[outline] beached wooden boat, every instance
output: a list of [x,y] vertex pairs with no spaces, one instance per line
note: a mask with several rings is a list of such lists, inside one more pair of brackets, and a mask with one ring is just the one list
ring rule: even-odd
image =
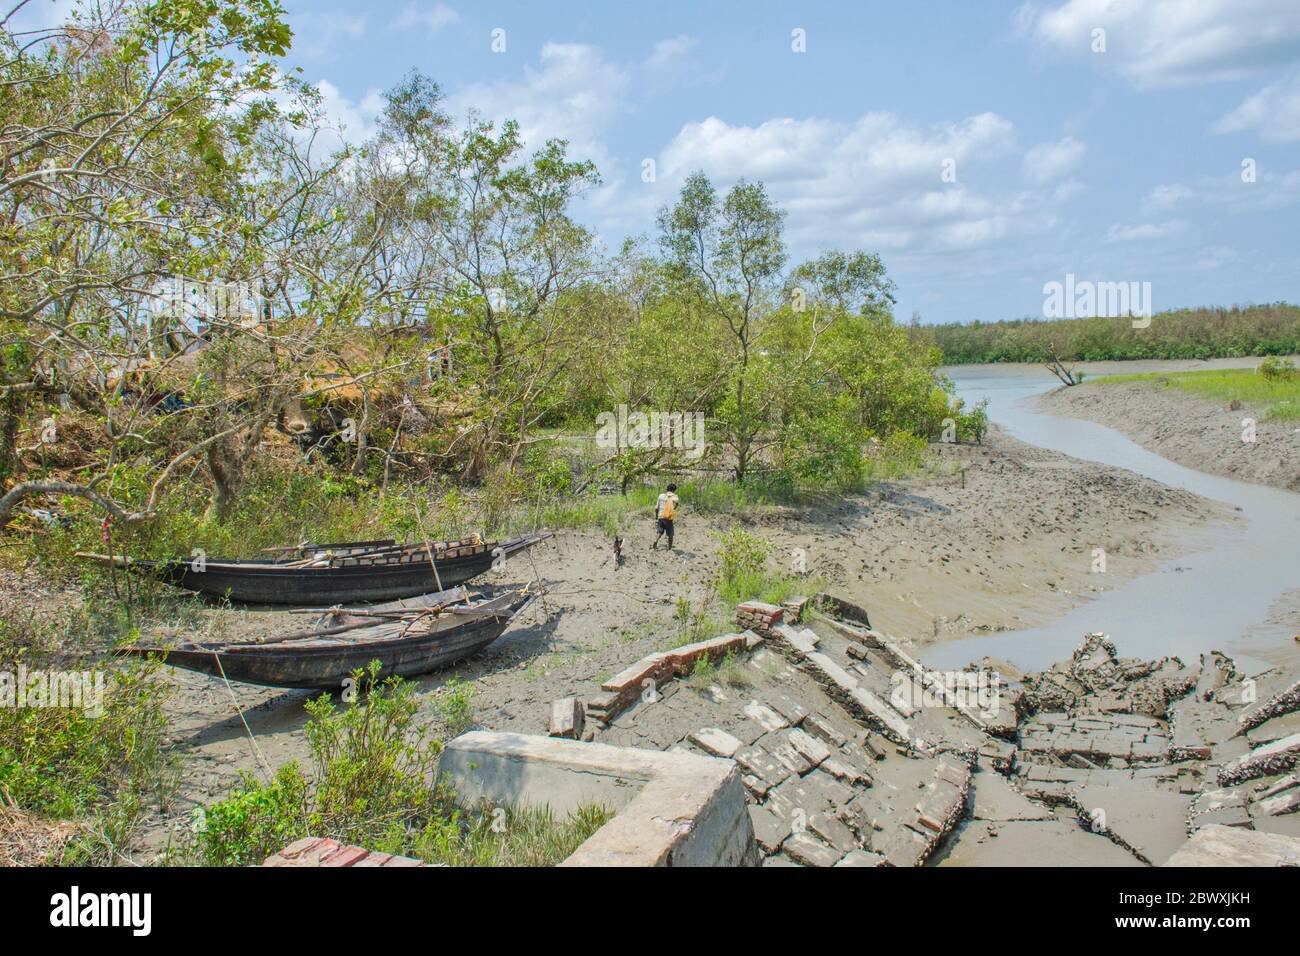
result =
[[499,542],[483,542],[477,538],[424,544],[397,544],[391,541],[304,545],[280,550],[281,556],[273,559],[229,559],[213,558],[154,561],[115,556],[82,553],[77,556],[106,565],[151,573],[171,584],[207,595],[243,603],[315,606],[405,598],[462,584],[487,571],[494,563],[551,536],[548,531]]
[[354,671],[378,660],[381,666],[380,676],[414,676],[447,666],[487,647],[503,633],[514,617],[539,593],[532,585],[497,593],[458,588],[364,608],[329,610],[308,630],[252,642],[181,643],[172,648],[140,645],[121,649],[127,656],[161,656],[170,665],[246,683],[289,688],[340,689]]

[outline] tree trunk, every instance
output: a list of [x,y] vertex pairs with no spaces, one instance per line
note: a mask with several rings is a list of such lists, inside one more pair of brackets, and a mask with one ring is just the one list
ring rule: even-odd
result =
[[213,491],[209,507],[209,514],[223,523],[229,516],[237,499],[243,476],[243,466],[226,440],[211,445],[206,452],[206,459],[213,483]]

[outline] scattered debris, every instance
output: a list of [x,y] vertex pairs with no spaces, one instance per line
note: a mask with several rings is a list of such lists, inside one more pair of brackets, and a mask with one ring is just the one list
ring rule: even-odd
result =
[[[871,628],[863,611],[853,619],[828,615],[837,603],[818,596],[819,613],[800,624],[807,601],[796,607],[747,602],[737,607],[737,621],[750,630],[644,658],[604,684],[606,697],[592,701],[601,742],[730,759],[737,766],[763,865],[844,866],[991,865],[1141,866],[1166,864],[1186,851],[1187,836],[1227,826],[1300,838],[1300,682],[1279,670],[1247,679],[1222,653],[1209,653],[1191,668],[1175,657],[1151,661],[1121,658],[1105,635],[1090,633],[1067,660],[1030,675],[1004,662],[985,659],[954,675],[928,672],[903,644]],[[725,653],[726,646],[749,675],[742,696],[711,683],[684,682],[645,696],[642,685],[687,672],[686,659]],[[992,690],[993,700],[972,700],[969,687]]]

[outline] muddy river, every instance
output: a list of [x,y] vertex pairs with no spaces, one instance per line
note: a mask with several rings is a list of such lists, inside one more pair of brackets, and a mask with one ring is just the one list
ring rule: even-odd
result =
[[[1191,663],[1201,652],[1215,648],[1237,658],[1242,669],[1259,669],[1296,652],[1292,628],[1276,620],[1277,613],[1300,597],[1300,494],[1219,477],[1181,466],[1147,450],[1112,429],[1090,422],[1050,415],[1036,410],[1032,398],[1060,384],[1045,368],[1033,366],[961,366],[946,370],[969,405],[988,398],[990,418],[1020,440],[1075,457],[1126,469],[1238,508],[1245,521],[1208,527],[1203,538],[1190,543],[1197,549],[1119,587],[1102,593],[1046,626],[965,638],[930,645],[921,655],[934,668],[954,669],[985,655],[1006,659],[1024,668],[1042,668],[1066,656],[1086,632],[1106,631],[1123,656],[1150,658],[1174,654]],[[1191,367],[1206,368],[1206,363],[1143,362],[1097,367],[1089,371],[1165,371]]]

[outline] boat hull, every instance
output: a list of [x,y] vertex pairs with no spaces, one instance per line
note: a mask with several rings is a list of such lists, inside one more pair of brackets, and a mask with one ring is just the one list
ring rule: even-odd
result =
[[408,677],[424,674],[445,667],[486,648],[504,632],[513,618],[532,598],[526,595],[493,612],[465,620],[452,627],[425,634],[355,642],[287,643],[280,645],[226,645],[218,649],[192,648],[130,648],[125,651],[134,656],[159,656],[170,665],[244,683],[287,688],[342,690],[355,670],[367,668],[374,660],[380,661],[380,678],[391,676]]
[[406,562],[370,562],[351,560],[339,566],[301,567],[264,561],[209,559],[201,564],[183,559],[159,562],[131,561],[129,567],[151,573],[168,583],[213,598],[248,604],[320,606],[407,598],[463,584],[490,570],[498,556],[506,557],[543,539],[543,534],[501,543],[496,549],[488,548],[472,553],[436,559],[437,577],[429,562],[418,553]]
[[240,567],[235,563],[210,564],[203,570],[195,570],[191,562],[179,561],[154,566],[158,575],[168,583],[215,598],[254,604],[288,604],[302,606],[326,606],[341,603],[379,601],[416,596],[437,588],[439,583],[446,589],[469,581],[491,569],[493,558],[490,552],[437,561],[438,579],[427,561],[396,565],[366,565],[325,568]]

